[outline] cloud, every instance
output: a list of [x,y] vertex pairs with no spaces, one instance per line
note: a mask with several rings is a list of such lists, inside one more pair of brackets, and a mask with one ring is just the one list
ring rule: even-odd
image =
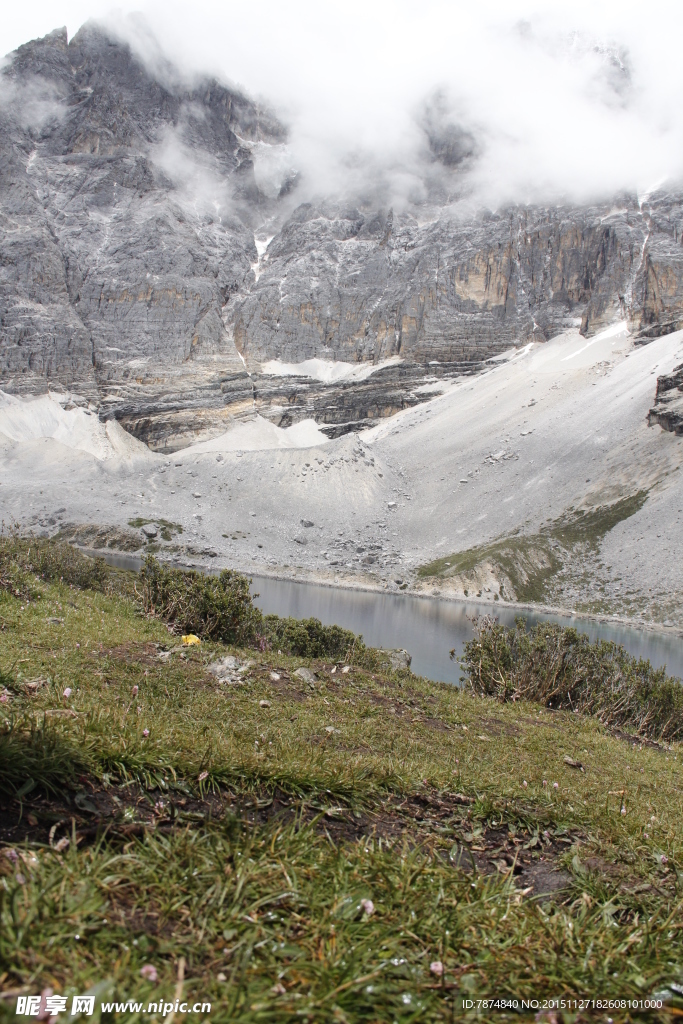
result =
[[[683,178],[683,68],[676,50],[683,26],[683,6],[655,0],[645,9],[631,0],[563,0],[538,7],[530,0],[491,0],[486,5],[456,0],[425,0],[419,5],[403,0],[332,0],[324,5],[310,0],[261,0],[258,6],[210,0],[134,0],[144,22],[124,8],[110,16],[103,0],[91,0],[89,13],[107,18],[159,75],[169,75],[168,57],[189,81],[213,74],[271,105],[290,128],[287,146],[254,147],[255,174],[267,195],[273,195],[295,168],[300,174],[297,198],[326,194],[357,194],[392,203],[453,201],[463,197],[492,207],[511,201],[586,201],[623,191],[647,191],[656,182]],[[83,7],[66,0],[50,15],[52,21],[67,20],[70,34],[79,27]],[[35,35],[47,30],[35,13]]]
[[38,76],[23,76],[19,81],[0,73],[0,114],[7,116],[21,129],[36,133],[41,131],[49,124],[61,120],[65,114],[64,99],[64,91],[55,83]]

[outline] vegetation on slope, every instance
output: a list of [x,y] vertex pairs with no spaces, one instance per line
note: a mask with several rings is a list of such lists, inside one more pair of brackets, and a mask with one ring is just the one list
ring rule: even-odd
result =
[[680,681],[667,677],[665,669],[654,670],[649,661],[632,657],[618,644],[601,640],[593,642],[576,630],[551,623],[539,623],[528,632],[524,620],[519,618],[514,628],[505,627],[491,619],[484,619],[475,638],[465,644],[463,662],[469,687],[476,693],[494,697],[502,701],[530,700],[549,707],[593,715],[605,725],[630,728],[640,737],[670,740],[683,738],[683,687]]
[[[92,990],[100,1000],[115,1000],[212,1002],[211,1021],[347,1022],[501,1020],[500,1011],[476,1005],[478,999],[646,999],[659,992],[672,1008],[683,980],[682,940],[681,746],[619,738],[597,719],[522,700],[504,701],[393,672],[363,651],[356,662],[325,654],[305,659],[269,642],[239,649],[210,638],[184,648],[170,623],[142,611],[144,582],[56,548],[9,538],[0,543],[0,666],[4,672],[0,720],[0,984],[0,1012],[15,1021],[15,997],[50,989],[68,996]],[[564,1020],[667,1019],[666,1012],[610,1009],[571,1011]],[[340,636],[311,626],[296,642],[335,645]],[[207,667],[230,654],[235,672],[222,684]],[[164,1019],[128,1009],[102,1019]]]
[[647,491],[639,491],[610,504],[590,509],[571,509],[562,517],[549,523],[536,534],[503,537],[490,543],[441,557],[419,568],[417,576],[424,579],[437,578],[459,578],[474,594],[478,575],[487,565],[501,584],[501,595],[504,599],[543,604],[554,597],[554,587],[560,575],[577,566],[583,566],[586,560],[592,560],[606,534],[621,522],[635,514],[642,508],[647,498]]

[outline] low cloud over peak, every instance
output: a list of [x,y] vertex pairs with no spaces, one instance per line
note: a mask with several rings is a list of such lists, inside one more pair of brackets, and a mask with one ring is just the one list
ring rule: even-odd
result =
[[[656,183],[683,177],[683,72],[675,49],[683,21],[681,9],[655,2],[644,19],[642,9],[630,4],[559,4],[542,14],[520,1],[481,8],[429,0],[418,9],[406,3],[332,3],[323,7],[304,0],[285,5],[266,0],[257,8],[198,0],[190,12],[186,3],[147,1],[138,15],[124,10],[113,16],[94,2],[88,10],[119,38],[127,40],[157,80],[182,79],[189,87],[213,76],[256,99],[256,109],[271,107],[288,130],[288,141],[246,139],[267,195],[295,189],[302,200],[327,195],[368,195],[395,206],[463,200],[494,207],[512,201],[584,201],[623,192],[646,192]],[[40,23],[47,13],[38,8],[30,18],[20,11],[4,29],[8,40],[25,25],[26,38],[54,26]],[[65,20],[72,35],[85,8],[68,2],[50,15],[52,20]]]

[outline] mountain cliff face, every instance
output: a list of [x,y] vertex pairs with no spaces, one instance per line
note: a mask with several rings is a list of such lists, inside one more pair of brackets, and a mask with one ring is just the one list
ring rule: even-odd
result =
[[[476,370],[488,358],[514,345],[545,339],[578,322],[588,335],[623,316],[642,342],[683,325],[683,195],[658,193],[641,204],[632,196],[592,207],[515,207],[494,212],[468,212],[453,203],[399,211],[337,198],[298,203],[295,175],[265,188],[254,171],[259,154],[283,146],[287,132],[271,112],[213,80],[188,84],[167,64],[150,70],[121,42],[88,24],[68,43],[64,29],[22,47],[8,57],[0,78],[0,389],[25,395],[57,387],[113,417],[153,447],[171,450],[224,429],[229,420],[257,411],[284,425],[308,415],[342,430],[423,399],[426,379]],[[308,379],[263,376],[260,364],[272,358],[294,363],[311,358],[378,362],[400,355],[403,369],[330,389]],[[467,138],[429,123],[426,127],[432,157],[453,174],[473,156]]]
[[[249,273],[256,254],[250,217],[259,200],[248,142],[284,139],[282,127],[254,104],[211,81],[193,89],[181,86],[168,68],[166,85],[149,75],[126,47],[109,39],[95,28],[85,27],[68,45],[65,30],[20,48],[4,70],[2,82],[0,198],[2,222],[0,379],[5,390],[30,392],[58,385],[96,402],[103,411],[143,413],[149,401],[167,403],[175,390],[182,398],[169,404],[200,411],[213,403],[220,411],[220,377],[247,376],[222,323],[222,308]],[[237,393],[251,404],[251,389],[238,382]]]

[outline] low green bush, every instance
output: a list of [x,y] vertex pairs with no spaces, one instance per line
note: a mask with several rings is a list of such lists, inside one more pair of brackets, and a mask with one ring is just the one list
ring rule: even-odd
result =
[[316,618],[297,620],[290,618],[282,618],[275,615],[268,615],[264,617],[264,634],[270,646],[285,653],[308,658],[325,658],[333,661],[352,660],[363,653],[365,649],[363,641],[352,632],[335,625],[325,626]]
[[272,647],[300,657],[353,661],[366,667],[374,667],[373,653],[354,633],[336,626],[325,626],[317,619],[298,620],[271,615],[265,616],[252,604],[248,577],[236,571],[224,570],[217,576],[196,571],[168,567],[150,555],[145,560],[139,573],[111,568],[103,559],[84,555],[67,542],[10,534],[0,537],[0,586],[22,600],[34,600],[40,597],[39,581],[64,583],[70,586],[133,598],[146,614],[153,614],[184,633],[193,633],[201,638],[245,646]]
[[40,580],[51,582],[62,582],[75,587],[106,592],[121,592],[121,573],[110,567],[101,559],[87,557],[67,543],[48,539],[32,537],[21,537],[11,532],[0,537],[0,587],[27,600],[39,596],[34,587]]
[[166,567],[152,556],[147,556],[140,573],[143,609],[146,613],[156,615],[183,632],[226,643],[277,649],[287,654],[308,658],[325,658],[335,661],[363,658],[366,652],[362,639],[350,631],[336,626],[325,626],[315,618],[302,620],[262,614],[252,603],[248,577],[232,570],[224,570],[217,577],[192,570],[184,570]]
[[638,736],[671,741],[683,737],[683,686],[680,681],[667,676],[664,669],[654,670],[649,661],[632,657],[618,644],[601,640],[593,642],[575,629],[551,623],[539,623],[529,631],[521,617],[511,629],[485,617],[475,638],[466,643],[461,661],[466,675],[466,684],[473,692],[494,697],[502,701],[531,700],[553,708],[575,711],[594,716],[607,725],[633,729]]
[[185,633],[193,633],[200,637],[231,644],[248,645],[256,641],[262,630],[262,615],[253,605],[247,577],[233,570],[224,570],[216,576],[193,571],[166,567],[152,556],[147,556],[139,574],[142,587],[142,602],[145,613],[156,615]]

